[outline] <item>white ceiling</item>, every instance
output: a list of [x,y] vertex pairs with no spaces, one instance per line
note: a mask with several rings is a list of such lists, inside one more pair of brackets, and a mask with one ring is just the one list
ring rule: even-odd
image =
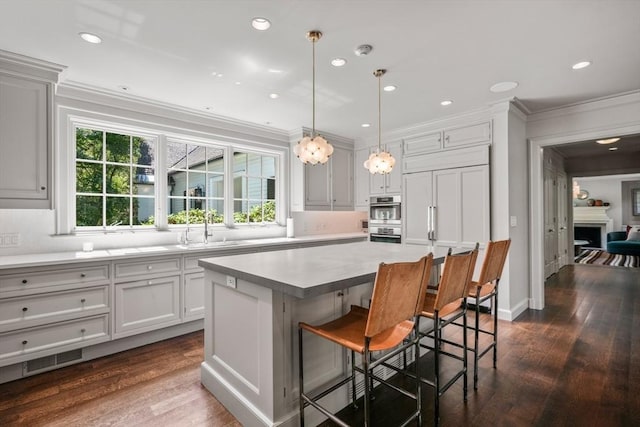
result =
[[[129,87],[128,94],[287,130],[311,126],[311,70],[312,46],[305,36],[308,30],[318,29],[325,34],[317,44],[316,125],[320,130],[354,138],[375,138],[377,122],[377,80],[371,73],[378,68],[389,69],[382,82],[399,87],[394,93],[383,93],[382,132],[479,108],[510,97],[518,97],[531,113],[589,99],[640,89],[640,0],[514,1],[453,1],[263,0],[255,1],[189,0],[0,0],[0,48],[69,66],[60,79],[117,91],[121,85]],[[493,83],[513,79],[521,84],[515,90],[495,95],[488,90]],[[273,24],[266,33],[253,30],[249,21],[256,16],[268,18]],[[99,45],[90,45],[77,37],[81,30],[96,33],[105,40]],[[353,54],[354,47],[364,43],[374,46],[369,56],[358,57]],[[590,67],[575,72],[570,65],[585,59],[594,62]],[[347,58],[347,65],[337,69],[328,63],[333,57]],[[447,98],[455,102],[447,108],[439,104]],[[277,93],[281,96],[273,101],[268,94]],[[223,73],[223,77],[213,77],[211,72]],[[366,130],[361,123],[373,124]]]

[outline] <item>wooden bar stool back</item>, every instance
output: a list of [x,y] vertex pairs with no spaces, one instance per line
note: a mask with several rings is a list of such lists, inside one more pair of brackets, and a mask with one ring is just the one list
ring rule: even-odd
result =
[[[299,377],[300,399],[300,423],[304,427],[304,407],[311,405],[340,426],[346,424],[316,401],[351,381],[352,385],[352,402],[355,406],[356,396],[355,372],[364,374],[364,397],[363,401],[365,426],[370,426],[370,386],[373,379],[394,389],[416,401],[416,409],[405,422],[415,419],[421,424],[421,411],[420,382],[416,380],[416,388],[414,392],[403,389],[373,375],[373,369],[396,355],[401,351],[392,351],[372,360],[371,353],[400,347],[411,333],[423,303],[434,255],[430,254],[415,262],[403,262],[388,264],[380,263],[375,279],[370,309],[353,305],[348,314],[322,325],[313,326],[300,321],[299,326]],[[304,392],[302,335],[302,331],[307,331],[351,350],[351,376],[312,396]],[[362,355],[362,366],[358,367],[355,363],[355,353]],[[416,334],[410,339],[417,350],[418,339]]]
[[[434,422],[437,426],[439,422],[439,404],[440,396],[447,390],[461,377],[463,378],[463,400],[467,400],[467,343],[466,334],[463,333],[463,344],[442,340],[443,329],[448,325],[452,324],[461,317],[466,328],[466,306],[464,302],[472,277],[478,253],[478,244],[474,250],[461,254],[451,255],[451,249],[446,257],[441,278],[438,286],[437,293],[428,293],[425,299],[421,316],[431,319],[433,323],[432,329],[425,333],[421,332],[420,337],[429,337],[433,339],[433,346],[426,344],[419,344],[423,347],[434,351],[434,381],[432,382],[424,378],[420,380],[434,388]],[[443,383],[440,370],[440,355],[445,355],[460,361],[461,367],[448,381]],[[450,343],[462,349],[460,355],[442,349],[443,342]]]
[[[508,239],[499,241],[489,241],[485,250],[485,256],[478,281],[473,281],[469,290],[468,297],[475,298],[475,322],[471,327],[474,331],[474,345],[468,349],[474,353],[474,389],[477,389],[478,377],[478,365],[479,359],[493,349],[493,367],[496,368],[497,364],[497,334],[498,330],[497,313],[498,286],[510,246],[511,240]],[[480,326],[480,308],[481,304],[490,299],[491,312],[493,315],[493,330],[483,329]],[[487,345],[484,349],[479,349],[479,338],[481,333],[491,337],[491,343]]]

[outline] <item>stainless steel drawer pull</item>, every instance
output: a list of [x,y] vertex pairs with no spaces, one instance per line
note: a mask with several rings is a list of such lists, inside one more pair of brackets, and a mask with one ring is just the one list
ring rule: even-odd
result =
[[28,311],[28,308],[27,307],[23,307],[22,310],[24,312]]
[[81,273],[80,275],[82,278],[86,277],[86,274],[85,273]]
[[80,301],[81,303],[85,303],[86,301],[85,297],[84,299],[83,297]]
[[81,332],[83,335],[86,331],[86,329],[84,328],[83,329],[82,327]]
[[148,270],[152,270],[153,267],[150,265],[146,268],[148,268]]
[[27,340],[23,340],[22,343],[22,345],[25,345],[29,342]]
[[27,279],[23,279],[22,282],[24,284],[26,284],[28,282]]

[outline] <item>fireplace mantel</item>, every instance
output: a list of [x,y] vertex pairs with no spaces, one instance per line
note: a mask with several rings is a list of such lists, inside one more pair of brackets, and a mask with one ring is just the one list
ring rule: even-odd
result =
[[608,216],[606,212],[609,208],[608,206],[587,207],[579,206],[573,208],[573,223],[574,227],[595,227],[600,228],[602,246],[606,240],[606,233],[613,231],[613,219]]

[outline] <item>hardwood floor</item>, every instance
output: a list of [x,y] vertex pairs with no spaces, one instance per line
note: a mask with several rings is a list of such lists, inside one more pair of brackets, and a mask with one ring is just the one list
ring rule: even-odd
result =
[[[514,322],[500,322],[498,369],[493,370],[489,354],[481,360],[479,389],[474,393],[471,380],[468,401],[463,403],[461,384],[456,384],[441,398],[441,425],[546,426],[640,426],[640,269],[586,265],[566,266],[548,281],[546,288],[546,308],[542,311],[527,310]],[[210,426],[237,426],[241,425],[199,384],[199,364],[203,356],[203,333],[198,332],[92,361],[0,385],[0,426]],[[373,407],[376,425],[393,426],[403,415],[406,403],[391,392],[378,393]],[[433,415],[432,390],[424,386],[424,425],[431,425]],[[358,414],[346,414],[347,418],[358,423]],[[428,355],[420,361],[427,367],[431,362]]]

